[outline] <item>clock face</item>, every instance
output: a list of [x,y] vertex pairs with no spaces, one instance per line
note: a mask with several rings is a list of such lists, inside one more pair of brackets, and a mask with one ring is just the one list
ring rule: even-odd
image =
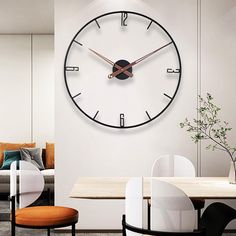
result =
[[105,126],[113,128],[132,128],[146,124],[160,116],[169,106],[175,98],[181,79],[181,62],[179,53],[176,45],[173,39],[166,29],[154,20],[147,16],[138,13],[126,11],[118,11],[104,14],[95,18],[90,21],[79,30],[73,38],[67,50],[64,65],[64,74],[66,86],[71,99],[79,110],[85,115],[93,121]]

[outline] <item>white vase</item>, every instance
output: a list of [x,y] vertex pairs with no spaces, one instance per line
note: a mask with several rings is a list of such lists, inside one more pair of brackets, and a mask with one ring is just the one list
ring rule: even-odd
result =
[[231,162],[229,174],[229,183],[232,184],[236,184],[236,161],[233,162],[232,160]]

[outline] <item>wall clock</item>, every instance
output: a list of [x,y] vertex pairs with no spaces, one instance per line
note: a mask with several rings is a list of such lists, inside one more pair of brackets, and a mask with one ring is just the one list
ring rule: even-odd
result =
[[91,20],[80,29],[74,36],[69,45],[65,56],[64,67],[64,75],[66,87],[70,97],[75,105],[86,117],[99,124],[113,128],[132,128],[147,124],[161,115],[170,105],[173,101],[175,97],[180,84],[181,76],[181,62],[179,53],[175,42],[171,36],[164,27],[153,19],[145,15],[139,13],[127,11],[108,12]]

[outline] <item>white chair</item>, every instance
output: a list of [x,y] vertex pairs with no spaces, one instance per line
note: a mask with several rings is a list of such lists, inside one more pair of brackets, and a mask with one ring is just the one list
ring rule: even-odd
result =
[[[74,209],[66,207],[52,206],[33,206],[27,207],[37,200],[41,194],[44,188],[44,179],[41,173],[36,166],[28,162],[24,161],[16,161],[11,164],[11,172],[10,179],[11,185],[10,189],[11,205],[11,235],[15,236],[15,226],[26,228],[43,228],[47,229],[47,235],[50,236],[50,228],[56,228],[68,226],[72,226],[72,236],[75,236],[75,225],[78,220],[78,211]],[[17,188],[18,183],[17,178],[19,177],[19,188]],[[19,196],[19,206],[17,199]]]
[[[143,181],[142,177],[138,177],[130,179],[126,185],[125,200],[125,208],[126,222],[131,225],[141,228],[143,227]],[[131,236],[135,236],[137,234],[132,232],[127,231],[127,235]]]
[[168,183],[156,180],[152,180],[151,185],[151,197],[152,205],[151,212],[152,230],[147,229],[143,229],[143,179],[141,178],[133,178],[129,180],[126,186],[125,213],[123,216],[122,225],[123,236],[137,235],[142,234],[162,236],[205,236],[205,231],[194,231],[195,219],[194,207],[190,199],[180,190],[176,187]]
[[191,201],[185,193],[181,190],[172,184],[154,179],[151,182],[151,230],[157,231],[168,232],[193,232],[195,224],[195,214],[194,207]]
[[[170,155],[169,154],[161,156],[154,161],[154,163],[152,167],[151,174],[152,177],[195,177],[196,173],[195,168],[191,161],[189,160],[185,157],[178,155]],[[194,206],[195,210],[197,210],[198,228],[200,227],[199,225],[201,214],[201,209],[203,209],[206,202],[202,199],[192,199],[192,202]]]
[[185,157],[178,155],[163,155],[156,159],[152,167],[151,176],[154,177],[195,177],[196,175],[195,168],[190,160],[189,160]]

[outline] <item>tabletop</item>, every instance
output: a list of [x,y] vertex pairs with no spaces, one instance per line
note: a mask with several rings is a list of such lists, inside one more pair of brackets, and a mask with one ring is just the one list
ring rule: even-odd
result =
[[[144,198],[149,200],[150,196],[150,180],[153,178],[171,183],[184,191],[188,197],[192,198],[213,199],[236,199],[236,184],[230,184],[228,178],[229,177],[144,177]],[[127,181],[132,177],[80,177],[74,185],[70,195],[71,198],[90,199],[125,199],[125,188]]]

